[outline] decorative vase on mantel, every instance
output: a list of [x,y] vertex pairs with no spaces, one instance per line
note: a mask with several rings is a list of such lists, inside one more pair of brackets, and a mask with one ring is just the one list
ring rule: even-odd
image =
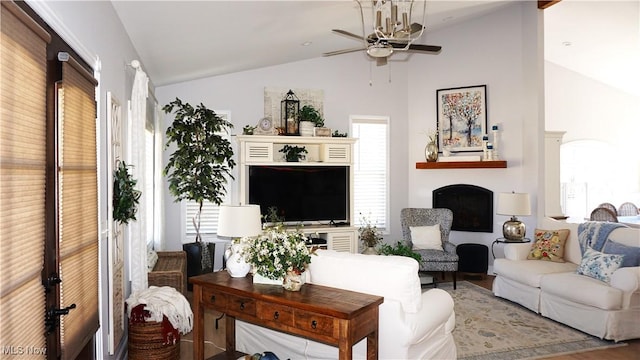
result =
[[426,145],[425,150],[425,157],[427,162],[436,162],[438,159],[438,149],[437,145],[435,141],[431,141]]

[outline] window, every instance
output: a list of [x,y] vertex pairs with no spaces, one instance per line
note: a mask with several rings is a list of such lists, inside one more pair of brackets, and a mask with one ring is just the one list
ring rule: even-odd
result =
[[[217,231],[218,218],[219,212],[219,206],[214,203],[206,201],[203,204],[200,221],[200,234],[204,237],[215,235]],[[183,209],[185,225],[185,241],[190,242],[195,240],[196,232],[194,224],[195,215],[198,213],[199,205],[196,201],[184,201]],[[225,196],[223,200],[223,204],[227,204],[231,202],[231,179],[228,179]],[[227,111],[215,111],[217,115],[230,122],[230,113]],[[224,134],[228,140],[232,141],[230,134]]]
[[366,217],[372,224],[383,230],[387,228],[389,223],[388,214],[388,117],[363,116],[353,117],[351,119],[351,135],[359,140],[354,145],[354,202],[353,206],[355,219],[351,220],[354,226],[360,226],[362,222],[362,216]]

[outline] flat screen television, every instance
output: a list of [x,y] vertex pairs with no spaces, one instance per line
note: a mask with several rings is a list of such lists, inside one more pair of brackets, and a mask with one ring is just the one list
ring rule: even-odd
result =
[[306,223],[313,224],[349,224],[349,166],[249,166],[249,172],[248,199],[250,204],[260,205],[262,215],[267,214],[269,207],[276,207],[279,215],[284,218],[286,224]]

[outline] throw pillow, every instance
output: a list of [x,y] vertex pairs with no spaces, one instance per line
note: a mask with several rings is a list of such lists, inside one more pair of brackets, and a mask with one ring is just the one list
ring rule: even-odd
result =
[[606,254],[611,254],[622,255],[624,256],[621,267],[633,267],[640,266],[640,247],[628,246],[609,240],[608,239],[603,248],[602,252]]
[[576,271],[579,274],[587,276],[609,283],[611,275],[619,268],[622,263],[623,259],[622,255],[607,254],[594,250],[588,246],[583,256],[580,264]]
[[535,239],[527,258],[530,260],[543,260],[555,262],[565,262],[563,257],[565,244],[569,234],[570,229],[547,230],[535,229]]
[[412,243],[414,249],[430,249],[443,251],[440,228],[439,224],[431,226],[424,226],[410,227],[411,237]]
[[152,250],[149,250],[147,254],[147,267],[149,272],[151,272],[155,266],[158,260],[158,256],[156,252]]

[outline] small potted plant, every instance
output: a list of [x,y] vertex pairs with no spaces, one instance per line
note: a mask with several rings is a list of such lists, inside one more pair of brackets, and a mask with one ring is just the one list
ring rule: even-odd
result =
[[308,153],[308,152],[304,146],[300,147],[298,146],[284,145],[282,149],[278,150],[281,152],[285,154],[285,158],[287,162],[299,162],[305,156],[303,155]]
[[301,122],[305,121],[312,122],[315,127],[324,127],[324,120],[317,109],[316,109],[311,105],[304,105],[299,112],[299,119]]
[[364,249],[362,253],[369,255],[377,255],[378,251],[376,250],[376,246],[382,242],[382,236],[376,226],[371,224],[368,218],[362,216],[362,225],[359,229],[359,238],[363,245]]

